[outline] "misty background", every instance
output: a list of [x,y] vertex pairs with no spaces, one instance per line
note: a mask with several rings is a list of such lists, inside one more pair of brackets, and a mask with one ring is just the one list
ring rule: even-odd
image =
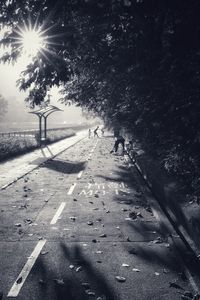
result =
[[[38,120],[37,116],[27,113],[32,110],[28,106],[28,104],[23,100],[27,97],[27,93],[20,91],[16,85],[16,82],[22,70],[25,68],[26,62],[21,58],[18,62],[13,65],[11,64],[0,64],[0,95],[8,102],[7,112],[1,117],[0,122],[0,131],[18,130],[25,129],[38,128]],[[59,127],[71,125],[77,125],[86,123],[91,122],[91,124],[96,120],[92,119],[89,119],[83,116],[82,109],[73,105],[67,106],[57,101],[61,96],[59,95],[57,87],[50,91],[51,99],[51,104],[56,106],[63,110],[63,112],[56,112],[48,117],[48,128],[55,127]],[[38,108],[34,109],[37,110]]]

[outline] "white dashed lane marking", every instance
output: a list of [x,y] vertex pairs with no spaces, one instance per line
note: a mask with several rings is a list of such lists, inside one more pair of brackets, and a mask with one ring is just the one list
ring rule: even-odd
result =
[[40,240],[37,244],[35,248],[28,259],[22,270],[18,276],[12,287],[9,292],[7,296],[8,297],[17,297],[30,272],[38,257],[40,253],[46,242],[46,240]]
[[68,192],[67,195],[72,195],[74,190],[76,186],[76,183],[73,183],[71,187],[70,187]]
[[55,214],[50,223],[52,225],[56,224],[56,223],[62,212],[66,204],[66,202],[62,202],[59,207]]
[[77,176],[78,179],[80,179],[83,173],[83,171],[80,171]]

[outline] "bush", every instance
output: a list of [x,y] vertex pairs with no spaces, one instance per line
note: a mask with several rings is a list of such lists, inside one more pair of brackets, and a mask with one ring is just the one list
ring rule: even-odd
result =
[[[36,132],[35,137],[26,136],[20,137],[22,136],[14,136],[8,137],[4,136],[0,137],[0,161],[22,154],[26,153],[40,147],[39,138],[39,134],[37,133]],[[65,130],[64,129],[62,130],[53,130],[49,131],[48,130],[46,143],[49,144],[75,135],[74,131],[69,129]]]

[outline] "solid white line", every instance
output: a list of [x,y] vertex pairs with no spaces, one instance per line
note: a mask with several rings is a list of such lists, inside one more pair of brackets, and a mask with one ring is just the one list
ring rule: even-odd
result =
[[67,195],[72,195],[73,192],[76,185],[76,183],[73,183],[68,192]]
[[[9,292],[7,296],[8,297],[17,297],[24,283],[30,272],[42,249],[46,242],[46,240],[40,240],[37,244],[31,255],[28,259],[22,270],[18,276],[15,282]],[[20,283],[17,283],[18,282]]]
[[59,207],[55,214],[50,223],[51,225],[56,224],[56,223],[62,212],[66,204],[66,202],[62,202]]
[[83,171],[80,171],[77,176],[78,179],[80,179],[83,173]]

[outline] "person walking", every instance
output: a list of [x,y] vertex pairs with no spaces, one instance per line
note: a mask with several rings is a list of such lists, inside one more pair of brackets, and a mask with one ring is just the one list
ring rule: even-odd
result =
[[94,137],[98,137],[99,139],[99,136],[97,132],[99,130],[99,126],[98,125],[94,131]]
[[89,129],[88,132],[88,137],[91,138],[91,129]]
[[123,152],[124,154],[125,146],[125,140],[122,136],[118,135],[119,136],[115,137],[115,142],[113,148],[110,152],[111,153],[115,152],[116,154],[117,152],[120,144],[122,146]]

